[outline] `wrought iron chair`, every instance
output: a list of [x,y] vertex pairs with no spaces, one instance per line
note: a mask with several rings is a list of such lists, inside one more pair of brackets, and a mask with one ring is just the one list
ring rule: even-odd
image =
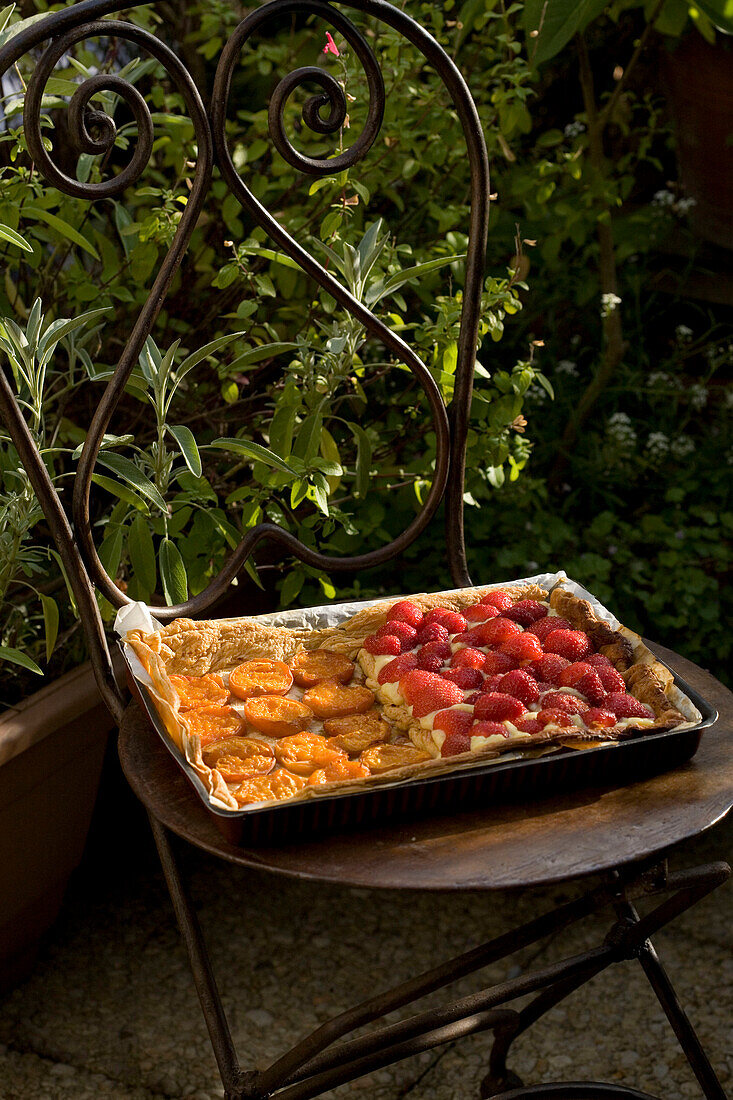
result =
[[[380,129],[385,92],[378,64],[365,38],[341,10],[322,0],[270,0],[243,19],[221,53],[209,119],[196,86],[177,56],[157,38],[129,23],[101,19],[119,8],[119,0],[83,0],[32,25],[0,48],[0,75],[26,53],[48,40],[26,92],[24,125],[33,160],[46,181],[68,194],[91,200],[115,196],[139,178],[152,152],[153,122],[141,93],[118,76],[101,74],[83,81],[69,105],[70,137],[79,152],[103,153],[114,141],[114,123],[89,103],[97,91],[110,90],[123,97],[138,122],[138,142],[127,168],[103,183],[80,183],[57,168],[42,142],[40,122],[43,89],[62,55],[81,39],[113,35],[156,57],[184,99],[196,132],[199,155],[188,204],[172,244],[91,424],[75,478],[72,526],[56,494],[5,376],[0,372],[0,413],[32,482],[71,581],[102,696],[120,726],[119,754],[130,785],[146,806],[228,1100],[304,1100],[381,1067],[469,1034],[491,1029],[494,1040],[482,1097],[644,1100],[643,1093],[619,1085],[559,1084],[524,1087],[505,1066],[511,1042],[545,1012],[615,961],[638,958],[708,1100],[725,1100],[723,1091],[648,937],[726,880],[730,870],[725,863],[668,873],[665,855],[674,844],[715,824],[733,804],[731,733],[733,697],[707,673],[667,650],[655,647],[721,714],[693,761],[665,775],[617,789],[543,799],[541,818],[510,804],[479,811],[273,848],[234,848],[222,839],[137,706],[126,702],[114,676],[93,585],[118,607],[129,601],[100,564],[91,533],[89,493],[100,442],[186,250],[216,162],[232,193],[278,245],[417,375],[427,397],[438,442],[434,482],[420,515],[396,540],[381,549],[342,561],[314,552],[272,523],[251,529],[207,590],[179,606],[154,610],[159,619],[202,615],[224,591],[262,539],[272,539],[301,560],[316,567],[357,571],[395,557],[421,534],[445,499],[447,556],[456,586],[469,585],[462,522],[464,462],[486,243],[489,184],[485,143],[470,92],[451,59],[420,25],[384,0],[351,0],[351,7],[396,29],[423,54],[448,89],[462,125],[471,169],[471,222],[455,394],[448,417],[431,375],[410,347],[371,315],[271,217],[240,178],[226,144],[224,124],[232,74],[240,52],[266,21],[294,13],[319,15],[344,36],[364,66],[370,97],[366,128],[349,150],[325,162],[297,153],[284,133],[283,106],[294,89],[311,80],[324,89],[304,107],[304,122],[318,133],[332,133],[342,124],[347,106],[341,88],[325,71],[308,66],[282,78],[269,102],[271,141],[289,164],[316,177],[355,164],[366,154]],[[492,890],[562,881],[600,873],[602,880],[579,897],[326,1022],[262,1072],[244,1071],[239,1066],[203,938],[176,861],[172,834],[232,863],[306,878],[372,888]],[[354,1031],[605,907],[615,915],[605,942],[589,951],[343,1042],[336,1042]],[[642,918],[633,906],[636,896],[670,894]],[[519,1011],[500,1006],[528,993],[535,996]]]

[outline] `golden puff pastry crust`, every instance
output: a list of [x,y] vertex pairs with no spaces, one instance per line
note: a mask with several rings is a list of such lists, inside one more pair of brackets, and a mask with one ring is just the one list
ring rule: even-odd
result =
[[[407,706],[392,701],[379,689],[376,659],[363,647],[366,639],[384,625],[396,598],[365,607],[337,626],[319,629],[277,627],[256,618],[197,621],[182,618],[150,633],[131,631],[125,638],[151,678],[158,713],[169,736],[206,787],[212,804],[220,809],[238,810],[239,803],[217,770],[206,767],[199,736],[192,736],[170,679],[171,674],[199,676],[209,673],[228,673],[244,661],[269,658],[287,662],[302,650],[327,649],[343,654],[361,665],[367,687],[379,694],[379,717],[390,727],[392,743],[412,746],[409,751],[393,752],[388,746],[373,753],[383,759],[393,756],[395,765],[365,777],[299,787],[293,796],[297,801],[473,767],[511,752],[526,751],[531,757],[568,737],[568,732],[552,728],[531,735],[518,732],[506,746],[494,744],[463,755],[443,758]],[[598,650],[606,655],[624,678],[629,692],[653,709],[655,721],[646,728],[667,729],[693,720],[677,708],[682,697],[667,669],[657,661],[639,637],[622,627],[616,630],[598,617],[590,604],[558,585],[549,595],[550,608],[588,634]],[[438,607],[460,612],[499,586],[493,585],[463,589],[457,592],[410,595],[409,599],[425,612]],[[500,586],[516,599],[548,600],[548,592],[532,583]],[[576,730],[572,738],[580,743],[599,743],[612,738],[587,730]],[[630,726],[621,736],[639,731]]]

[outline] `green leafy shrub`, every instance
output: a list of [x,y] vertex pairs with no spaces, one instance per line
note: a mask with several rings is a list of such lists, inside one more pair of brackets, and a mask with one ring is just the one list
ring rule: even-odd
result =
[[[597,90],[605,114],[601,160],[592,150],[589,100],[578,83],[573,44],[538,70],[528,5],[470,0],[438,6],[410,0],[406,9],[432,30],[469,77],[489,146],[495,191],[467,457],[467,535],[475,575],[483,580],[560,566],[589,585],[626,619],[710,664],[722,653],[720,583],[729,563],[726,546],[725,503],[714,483],[727,436],[722,384],[730,373],[717,316],[684,315],[697,333],[689,344],[669,335],[670,303],[647,291],[656,248],[684,223],[685,197],[675,184],[669,120],[651,81],[632,77]],[[338,555],[358,553],[396,536],[414,517],[431,483],[435,444],[418,382],[253,225],[216,175],[185,259],[109,430],[97,464],[93,505],[96,543],[109,573],[132,598],[172,603],[203,589],[247,530],[262,520],[278,523],[307,544]],[[326,156],[358,135],[368,109],[360,67],[338,35],[339,57],[321,54],[324,25],[300,18],[245,52],[236,74],[227,131],[234,161],[255,195],[302,244],[423,357],[448,404],[453,392],[466,244],[468,171],[459,123],[442,85],[390,29],[364,24],[385,75],[388,108],[378,143],[356,168],[312,181],[295,173],[276,152],[267,133],[267,98],[280,77],[305,62],[325,64],[346,89],[351,124],[332,141],[302,128],[298,95],[285,108],[285,129],[308,156]],[[82,319],[91,305],[106,310],[102,326],[93,317],[59,342],[44,379],[43,419],[60,486],[69,484],[87,426],[185,209],[197,148],[182,100],[157,63],[113,39],[75,46],[47,88],[44,134],[62,156],[66,101],[91,71],[120,70],[148,100],[157,130],[153,156],[143,178],[121,198],[91,204],[61,195],[30,168],[20,124],[24,87],[20,80],[3,99],[7,128],[0,133],[0,234],[5,262],[0,315],[27,332],[38,295],[48,317]],[[43,664],[48,590],[55,592],[68,659],[77,661],[81,646],[37,509],[11,470],[18,462],[6,441],[2,461],[7,500],[1,534],[27,558],[4,584],[4,646]],[[423,536],[402,562],[353,581],[286,560],[266,545],[240,580],[241,610],[258,583],[283,604],[418,588],[448,584],[440,536]],[[179,7],[174,44],[207,95],[220,48],[243,12],[207,0]],[[599,19],[581,30],[590,64],[614,50],[623,68],[645,26],[642,9],[598,4]],[[65,167],[82,179],[99,180],[128,162],[135,139],[135,126],[119,97],[103,91],[95,102],[118,122],[116,146],[108,159],[84,155]],[[156,30],[156,15],[142,8],[129,17]],[[612,291],[603,279],[610,246],[615,274]]]

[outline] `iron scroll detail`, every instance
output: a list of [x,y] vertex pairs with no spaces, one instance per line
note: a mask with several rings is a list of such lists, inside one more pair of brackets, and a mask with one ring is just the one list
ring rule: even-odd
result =
[[[284,132],[282,117],[287,95],[321,71],[302,67],[280,81],[271,100],[268,118],[271,140],[287,161],[309,174],[324,175],[356,164],[370,148],[381,125],[384,109],[384,87],[378,63],[365,39],[348,17],[326,0],[270,0],[241,21],[222,51],[215,79],[212,101],[212,134],[219,166],[230,190],[250,215],[293,260],[417,376],[429,403],[437,438],[436,463],[431,490],[419,515],[398,538],[381,549],[349,559],[338,559],[311,553],[295,555],[319,568],[359,570],[384,562],[408,546],[430,522],[443,496],[447,495],[446,522],[447,551],[451,573],[457,586],[471,584],[466,561],[463,527],[463,489],[466,446],[478,328],[488,223],[489,177],[486,146],[473,99],[457,67],[434,38],[412,18],[384,0],[349,0],[349,7],[374,17],[396,30],[417,47],[447,87],[461,121],[467,145],[471,175],[471,219],[454,397],[449,420],[439,391],[428,369],[415,352],[340,284],[270,214],[249,189],[237,171],[226,141],[226,112],[235,64],[252,35],[267,21],[282,15],[304,14],[321,16],[343,35],[361,61],[369,86],[369,109],[363,132],[349,150],[329,160],[306,158],[293,149]],[[310,98],[303,110],[304,122],[318,132],[333,132],[346,103],[331,97],[331,118],[322,120],[317,109],[325,97]],[[271,535],[286,546],[291,535]],[[257,527],[249,535],[256,540]],[[331,87],[321,78],[321,86]]]
[[[150,111],[142,95],[133,84],[114,74],[97,74],[85,79],[71,98],[68,109],[69,137],[76,152],[97,155],[109,152],[114,146],[117,130],[114,120],[104,112],[90,108],[90,100],[101,91],[113,91],[130,107],[138,127],[138,137],[134,153],[128,165],[112,178],[98,182],[82,182],[65,174],[54,162],[45,147],[41,131],[41,113],[44,90],[55,67],[67,51],[79,41],[95,34],[117,35],[142,44],[146,43],[146,32],[135,33],[138,29],[129,23],[101,21],[68,32],[53,42],[40,59],[29,82],[24,105],[24,129],[29,150],[35,164],[47,182],[68,195],[84,199],[110,198],[120,194],[140,178],[150,159],[153,147],[154,129]],[[102,132],[100,137],[92,137],[90,125]]]
[[[360,61],[367,80],[369,99],[367,118],[362,132],[349,148],[336,156],[324,159],[305,156],[295,149],[285,133],[283,117],[286,102],[294,90],[307,82],[317,83],[324,91],[307,99],[302,111],[303,120],[312,131],[322,134],[336,133],[347,118],[347,104],[344,89],[327,71],[313,66],[300,67],[281,79],[272,94],[268,110],[269,134],[280,155],[293,167],[305,173],[318,176],[336,173],[354,166],[368,153],[381,128],[385,106],[385,91],[383,77],[377,60],[366,40],[350,20],[328,3],[317,0],[277,0],[264,5],[241,23],[222,54],[214,96],[215,127],[222,125],[218,147],[219,157],[225,145],[223,130],[224,117],[218,111],[220,104],[225,112],[233,66],[237,57],[254,31],[274,16],[302,11],[324,18],[343,35]],[[326,105],[330,108],[329,117],[324,119],[321,112]]]
[[369,106],[363,131],[349,149],[332,159],[309,158],[295,150],[284,131],[284,105],[295,89],[312,80],[323,90],[307,100],[303,112],[304,123],[318,133],[334,133],[341,125],[347,107],[342,87],[327,73],[309,66],[294,71],[280,81],[270,101],[268,116],[271,140],[286,162],[309,175],[322,175],[354,165],[367,154],[380,130],[384,111],[384,85],[378,62],[362,34],[341,11],[324,0],[271,0],[247,15],[224,46],[216,73],[210,122],[192,78],[175,54],[156,37],[130,23],[89,18],[110,13],[118,6],[111,0],[83,0],[18,35],[11,45],[0,50],[0,72],[47,37],[52,39],[30,84],[24,116],[32,154],[44,178],[66,193],[89,199],[111,197],[139,179],[152,151],[152,122],[148,108],[136,88],[121,78],[105,74],[85,80],[72,99],[69,118],[77,150],[102,153],[114,143],[114,122],[101,112],[91,111],[90,101],[98,90],[113,90],[122,96],[138,122],[138,141],[130,162],[111,180],[83,184],[62,173],[44,150],[40,134],[40,113],[44,84],[63,53],[82,38],[113,35],[138,44],[160,62],[183,97],[195,129],[198,156],[194,180],[176,235],[93,418],[81,456],[74,485],[73,518],[78,547],[89,574],[105,597],[118,607],[130,601],[103,569],[91,535],[90,495],[95,464],[108,425],[184,255],[210,183],[214,150],[225,180],[240,203],[291,258],[415,374],[427,398],[436,436],[436,460],[431,489],[417,517],[395,540],[377,550],[343,559],[317,553],[275,524],[265,523],[250,529],[207,589],[181,605],[154,609],[159,619],[201,615],[225,592],[261,540],[273,540],[304,563],[321,569],[356,571],[385,562],[410,545],[427,526],[446,494],[448,557],[455,584],[469,584],[463,539],[463,474],[486,245],[489,185],[485,142],[472,97],[456,66],[432,36],[410,17],[384,0],[352,0],[349,6],[392,27],[418,48],[448,89],[463,127],[471,171],[471,220],[453,405],[448,418],[440,392],[425,364],[405,342],[382,323],[299,245],[258,201],[236,171],[225,138],[226,110],[234,67],[250,36],[267,20],[289,12],[323,17],[346,38],[363,66],[369,88]]

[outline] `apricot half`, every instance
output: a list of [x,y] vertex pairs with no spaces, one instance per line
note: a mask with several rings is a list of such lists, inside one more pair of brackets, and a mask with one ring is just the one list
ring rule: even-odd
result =
[[245,715],[249,723],[256,729],[272,738],[279,738],[295,734],[303,730],[313,720],[313,711],[304,703],[277,695],[263,695],[248,699],[245,705]]
[[304,688],[309,688],[323,681],[334,681],[344,684],[349,682],[353,676],[355,669],[354,663],[342,654],[327,650],[313,650],[298,653],[291,663],[291,669],[296,684]]
[[284,662],[267,659],[246,661],[230,672],[229,685],[231,692],[240,698],[246,700],[254,696],[271,695],[285,695],[292,686],[293,678],[289,668]]
[[255,802],[282,801],[291,798],[299,792],[306,784],[305,778],[290,773],[282,769],[278,769],[266,776],[258,776],[245,781],[232,793],[240,806]]
[[313,732],[302,731],[294,735],[280,739],[274,747],[275,757],[280,765],[297,774],[307,776],[317,769],[326,767],[340,759],[346,759],[346,754],[337,747],[331,746],[326,738]]
[[209,704],[220,705],[227,703],[230,695],[220,676],[213,674],[208,674],[201,676],[191,676],[172,674],[169,679],[179,697],[179,706],[182,711]]
[[245,725],[243,718],[231,706],[219,706],[210,704],[200,706],[186,712],[184,718],[191,735],[200,737],[202,748],[222,739],[238,735],[244,731]]
[[345,686],[332,682],[322,682],[307,690],[303,696],[303,703],[310,708],[317,717],[327,719],[361,713],[368,711],[374,705],[374,693],[365,687],[359,686]]
[[373,710],[365,713],[327,719],[323,724],[325,733],[329,735],[330,743],[349,753],[359,753],[375,742],[385,741],[390,733],[390,727],[380,716],[379,711]]
[[240,783],[247,779],[260,775],[266,775],[275,768],[275,756],[272,747],[264,741],[252,738],[238,736],[225,739],[214,743],[202,753],[204,761],[209,767],[218,769],[226,783]]

